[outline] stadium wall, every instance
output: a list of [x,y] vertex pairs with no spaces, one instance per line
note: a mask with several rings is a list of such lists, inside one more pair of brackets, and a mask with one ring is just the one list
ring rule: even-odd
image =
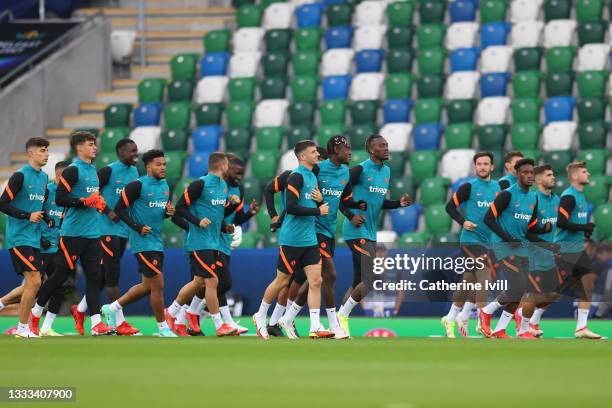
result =
[[9,165],[11,153],[22,150],[24,139],[35,136],[44,136],[46,128],[62,127],[63,116],[77,114],[80,101],[95,100],[96,92],[110,88],[112,73],[110,46],[110,21],[100,15],[91,20],[84,31],[66,45],[9,85],[0,94],[0,135],[2,146],[0,150],[0,166]]

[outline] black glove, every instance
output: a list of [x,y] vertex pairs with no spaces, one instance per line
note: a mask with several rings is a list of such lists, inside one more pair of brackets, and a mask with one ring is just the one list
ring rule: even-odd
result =
[[585,225],[585,235],[586,235],[590,236],[593,232],[595,228],[595,224],[593,223],[588,223],[586,224]]

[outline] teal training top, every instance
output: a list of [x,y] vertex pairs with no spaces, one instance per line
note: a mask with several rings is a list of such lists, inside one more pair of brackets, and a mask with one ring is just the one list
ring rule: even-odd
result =
[[53,226],[50,228],[46,222],[41,223],[42,238],[46,239],[51,245],[49,248],[45,249],[41,248],[41,253],[56,253],[59,245],[59,230],[63,209],[64,208],[58,206],[56,202],[56,194],[57,186],[53,181],[47,185],[47,196],[43,208],[47,217],[53,221]]
[[[116,206],[126,185],[138,178],[138,171],[136,167],[132,165],[127,165],[120,161],[115,161],[106,166],[98,171],[98,177],[100,182],[101,194],[104,198],[107,204],[107,208],[112,209]],[[102,236],[116,236],[124,238],[128,238],[128,226],[122,221],[116,222],[112,221],[108,216],[101,216],[100,232]]]

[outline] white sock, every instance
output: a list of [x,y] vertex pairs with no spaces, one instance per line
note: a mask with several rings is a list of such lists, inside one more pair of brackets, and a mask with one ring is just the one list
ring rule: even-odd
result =
[[92,328],[99,324],[101,322],[101,318],[100,314],[96,314],[91,316],[91,326]]
[[286,306],[285,306],[287,310],[294,302],[294,301],[287,299]]
[[1,299],[0,300],[0,310],[4,309],[5,307],[5,306]]
[[271,305],[262,300],[260,307],[257,313],[258,317],[264,319],[267,317],[267,313],[269,308]]
[[215,325],[216,330],[217,329],[223,325],[223,321],[221,317],[221,315],[218,311],[218,313],[211,314],[211,316]]
[[503,311],[497,324],[495,328],[494,332],[497,332],[501,330],[505,330],[512,319],[514,315],[506,311]]
[[232,316],[230,311],[229,306],[225,305],[227,306],[222,306],[219,308],[220,312],[223,322],[231,326],[237,326],[237,324],[234,320]]
[[176,318],[176,317],[179,312],[181,308],[181,305],[176,302],[176,300],[167,308],[168,312],[171,316]]
[[501,306],[501,304],[496,300],[488,304],[483,308],[482,309],[483,312],[487,314],[492,314],[496,312]]
[[162,321],[164,322],[157,322],[158,326],[158,329],[160,332],[167,328],[168,328],[166,321]]
[[[522,320],[521,318],[521,324],[519,329],[518,327],[518,333],[521,334],[522,334],[528,331],[529,329],[529,319],[528,319],[523,316]],[[521,315],[522,317],[522,314]]]
[[48,311],[45,316],[41,329],[41,331],[45,331],[51,329],[52,327],[53,322],[56,317],[56,314]]
[[83,296],[77,307],[77,310],[82,313],[84,313],[87,311],[88,307],[86,299],[86,296]]
[[41,306],[36,303],[32,309],[31,311],[33,315],[40,318],[41,317],[44,310],[44,306]]
[[17,330],[18,333],[22,334],[27,333],[29,332],[29,328],[28,324],[18,323]]
[[522,307],[517,308],[517,311],[516,311],[518,315],[522,318],[523,316],[522,311]]
[[271,317],[269,323],[270,326],[273,326],[277,324],[279,319],[282,317],[285,312],[286,308],[286,307],[281,305],[277,303],[274,309]]
[[204,300],[196,296],[194,296],[191,302],[189,307],[188,312],[192,314],[197,314],[200,305],[203,301]]
[[320,309],[311,309],[309,310],[310,316],[310,332],[314,332],[318,331],[321,327],[320,318]]
[[326,308],[326,311],[330,328],[330,330],[337,330],[340,328],[338,320],[336,315],[336,311],[335,307],[333,308]]
[[201,317],[204,313],[208,313],[209,312],[205,312],[206,304],[206,299],[202,299],[202,301],[199,306],[197,310],[197,314],[201,315]]
[[450,321],[455,321],[460,311],[462,310],[461,307],[457,306],[454,304],[452,304],[450,309],[447,315],[447,320]]
[[465,303],[461,311],[457,316],[457,320],[464,321],[465,321],[469,320],[471,312],[474,306],[475,306],[474,303],[469,302],[465,302]]
[[351,297],[349,297],[349,298],[344,305],[343,304],[338,312],[338,314],[345,316],[349,316],[354,307],[359,303],[356,301]]
[[118,303],[120,302],[116,301],[113,301],[115,302],[111,303],[109,307],[110,311],[115,313],[121,310],[122,310],[123,306]]
[[124,321],[125,323],[125,318],[122,310],[117,310],[119,311],[115,312],[115,322],[116,326],[120,326]]
[[581,329],[587,326],[588,317],[589,311],[589,309],[580,309],[580,307],[577,311],[577,318],[576,331]]
[[298,304],[294,302],[286,311],[283,317],[283,319],[286,323],[290,325],[294,320],[301,310],[302,310],[303,306],[299,306]]
[[542,316],[546,309],[540,308],[536,308],[531,318],[530,319],[530,324],[534,325],[538,325],[540,322]]
[[184,324],[186,323],[185,314],[186,310],[187,312],[188,307],[187,305],[183,305],[179,310],[176,316],[175,317],[175,324]]

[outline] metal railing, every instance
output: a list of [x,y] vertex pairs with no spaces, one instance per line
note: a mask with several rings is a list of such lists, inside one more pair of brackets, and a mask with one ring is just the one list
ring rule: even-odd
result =
[[145,8],[145,0],[140,0],[138,10],[138,30],[140,33],[140,64],[143,68],[146,64],[147,53],[146,48],[146,31]]

